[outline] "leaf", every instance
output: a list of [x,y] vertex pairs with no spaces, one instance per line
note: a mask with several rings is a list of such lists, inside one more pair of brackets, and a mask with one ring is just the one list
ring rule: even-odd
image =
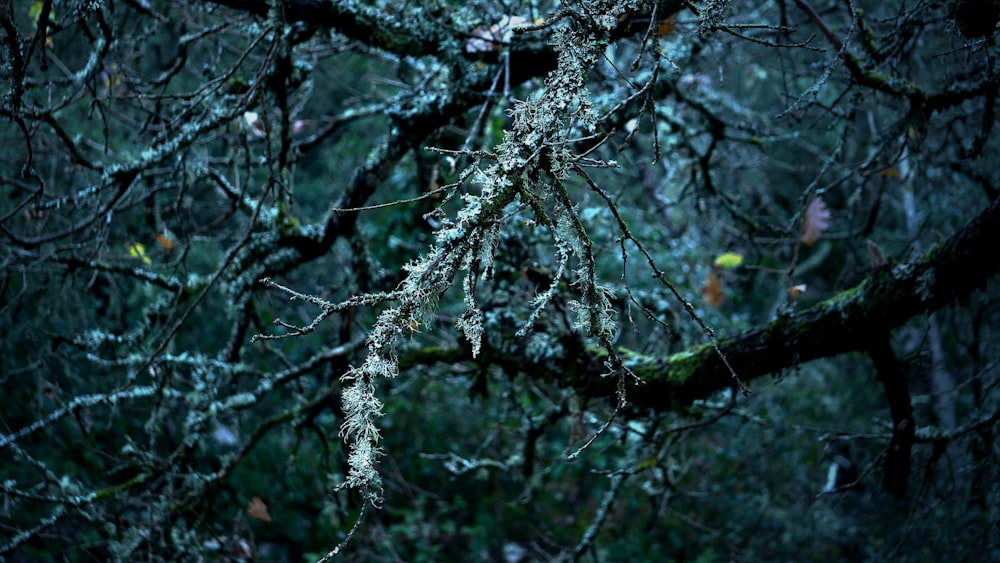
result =
[[799,284],[794,286],[793,286],[788,289],[791,299],[794,302],[802,293],[806,291],[807,287],[806,284]]
[[[44,6],[44,0],[32,0],[32,4],[28,9],[28,14],[33,23],[34,27],[37,29],[38,24],[41,17]],[[51,10],[49,14],[49,21],[55,20],[56,16],[55,10]]]
[[141,259],[147,265],[152,263],[152,259],[146,254],[145,250],[145,246],[141,243],[134,243],[129,246],[129,252],[130,256],[137,259]]
[[743,255],[733,252],[726,252],[717,257],[714,262],[715,266],[726,269],[731,268],[735,268],[739,266],[743,263]]
[[158,233],[155,237],[157,241],[162,247],[168,251],[171,251],[175,249],[176,245],[173,239],[165,232],[163,233]]
[[886,168],[878,171],[876,174],[877,175],[889,177],[897,179],[901,177],[900,173],[897,169],[893,168]]
[[669,17],[658,22],[657,30],[657,34],[660,38],[668,35],[674,32],[676,28],[675,21],[673,17]]
[[29,8],[28,12],[29,16],[34,22],[37,28],[37,22],[40,17],[42,11],[43,5],[42,0],[32,0],[32,4]]
[[880,248],[876,243],[869,239],[870,240],[866,240],[866,245],[869,253],[871,268],[877,268],[886,264],[886,259]]
[[710,272],[707,277],[705,284],[701,287],[701,293],[706,304],[711,307],[717,307],[724,301],[725,295],[720,281],[716,272]]
[[260,138],[267,137],[266,125],[257,112],[248,112],[243,113],[243,128],[255,137]]
[[249,503],[247,510],[248,515],[254,518],[267,522],[271,522],[272,520],[269,514],[267,505],[258,497],[253,497]]
[[[32,3],[28,10],[29,17],[32,21],[34,27],[37,31],[39,21],[41,17],[44,6],[44,0],[32,0]],[[43,30],[45,41],[45,46],[51,49],[54,45],[52,39],[47,32]],[[54,9],[49,12],[48,18],[50,22],[56,19],[56,13]]]
[[801,242],[810,245],[814,244],[825,230],[829,227],[829,222],[831,215],[821,197],[816,197],[809,205],[806,211],[803,223],[803,233],[800,238]]

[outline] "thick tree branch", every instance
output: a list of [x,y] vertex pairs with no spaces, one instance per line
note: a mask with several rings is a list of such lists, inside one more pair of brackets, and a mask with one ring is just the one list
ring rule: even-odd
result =
[[[357,211],[340,211],[363,206],[408,151],[420,146],[433,132],[451,123],[459,116],[508,88],[545,75],[556,67],[556,53],[537,32],[527,32],[509,48],[509,64],[498,63],[460,74],[450,89],[439,94],[401,97],[385,112],[396,127],[384,143],[375,149],[366,163],[356,169],[343,194],[319,224],[283,235],[277,246],[296,251],[278,262],[269,262],[260,277],[278,274],[324,255],[337,239],[352,232],[358,216]],[[301,22],[335,30],[345,36],[393,53],[412,56],[435,55],[456,61],[463,50],[467,31],[452,28],[443,14],[427,14],[425,18],[413,18],[411,13],[405,22],[401,22],[391,14],[347,3],[312,0],[288,0],[282,3],[284,21]],[[207,0],[215,3],[263,17],[267,16],[270,4],[262,0]],[[622,20],[610,35],[613,40],[642,32],[649,23],[648,16],[634,15],[631,19]],[[656,13],[664,18],[681,10],[684,3],[668,0],[661,1]],[[499,84],[494,78],[502,66],[506,66],[505,84]]]
[[[322,0],[288,0],[282,3],[283,19],[288,22],[300,22],[335,30],[343,36],[386,51],[402,55],[418,56],[438,54],[449,45],[449,28],[443,14],[432,14],[436,21],[420,18],[414,18],[412,12],[408,10],[405,21],[389,12],[352,2],[333,2]],[[236,10],[247,12],[262,17],[267,17],[272,3],[265,0],[208,0],[208,3],[220,4]]]
[[[720,347],[744,382],[816,359],[867,349],[874,339],[919,314],[936,310],[981,288],[1000,270],[1000,260],[994,252],[1000,237],[1000,202],[999,198],[948,240],[932,249],[917,262],[883,266],[857,286],[802,312],[778,319],[764,327],[750,330],[719,342]],[[690,403],[732,385],[731,377],[719,358],[707,344],[693,350],[664,358],[635,356],[633,369],[646,383],[641,393],[631,393],[629,399],[638,406],[669,408]],[[594,391],[613,395],[614,382],[599,379],[600,363],[592,360],[574,384],[590,386],[598,382]]]
[[[804,311],[779,318],[767,325],[719,341],[719,347],[744,382],[813,360],[855,351],[867,351],[875,340],[914,316],[939,309],[984,287],[1000,268],[1000,260],[994,251],[1000,239],[1000,199],[996,199],[961,230],[929,251],[918,261],[880,267],[858,285]],[[706,344],[665,358],[622,351],[628,366],[645,383],[628,393],[628,400],[636,407],[663,410],[681,407],[733,386],[731,375],[710,345]],[[510,366],[538,378],[552,379],[559,385],[573,388],[586,397],[614,397],[617,381],[603,376],[603,352],[590,348],[565,361],[562,373],[553,373],[547,369],[533,370],[531,362],[504,357],[500,352],[485,350],[478,361]],[[471,361],[471,356],[453,350],[423,350],[401,358],[400,366],[437,361],[454,361],[459,354]]]
[[[443,9],[408,10],[395,13],[351,2],[319,0],[285,0],[282,4],[284,22],[299,22],[334,30],[345,37],[394,54],[412,56],[460,54],[473,29],[457,29],[450,18],[448,11]],[[205,0],[210,4],[216,4],[266,18],[272,4],[265,0]],[[642,25],[632,25],[649,20],[649,15],[636,14],[629,20],[622,21],[612,35],[613,40],[645,30]],[[661,0],[655,12],[663,19],[682,10],[685,3],[675,0]],[[552,68],[533,68],[540,66],[537,59],[525,57],[523,65],[511,65],[511,70],[529,71],[533,76],[542,76]],[[553,60],[551,46],[546,45],[531,49],[533,55]],[[514,50],[526,54],[523,48]]]

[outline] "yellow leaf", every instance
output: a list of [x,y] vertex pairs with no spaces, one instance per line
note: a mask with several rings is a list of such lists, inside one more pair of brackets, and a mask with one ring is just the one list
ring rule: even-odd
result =
[[727,252],[720,255],[714,261],[715,266],[722,268],[734,268],[740,266],[743,262],[743,257],[741,254],[733,252]]
[[875,174],[885,176],[898,179],[900,177],[900,173],[897,169],[891,168],[886,168],[879,171]]
[[258,497],[253,497],[249,503],[247,509],[248,516],[267,522],[271,522],[272,520],[269,514],[267,505]]
[[[30,18],[33,22],[34,26],[37,28],[38,21],[40,18],[44,4],[42,0],[32,0],[32,5],[29,7],[28,12]],[[51,13],[50,16],[51,19]]]
[[152,259],[146,254],[145,247],[142,243],[134,243],[129,246],[129,252],[130,256],[137,259],[141,259],[147,265],[152,263]]
[[[32,3],[28,10],[29,17],[31,20],[35,29],[37,30],[39,21],[41,17],[44,4],[43,0],[32,0]],[[49,37],[47,33],[43,31],[45,38],[46,47],[53,48],[53,43],[51,37]],[[56,20],[56,12],[53,8],[48,15],[49,22]]]
[[725,295],[720,281],[716,272],[710,272],[707,277],[705,284],[701,287],[701,293],[706,304],[711,307],[717,307],[724,301]]
[[831,215],[821,197],[816,197],[809,205],[806,211],[803,223],[803,233],[800,238],[801,242],[810,245],[814,244],[825,230],[829,227],[829,222]]

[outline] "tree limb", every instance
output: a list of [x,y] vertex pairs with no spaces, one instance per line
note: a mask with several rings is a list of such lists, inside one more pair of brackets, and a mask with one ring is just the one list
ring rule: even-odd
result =
[[[996,199],[977,217],[948,239],[930,250],[919,261],[882,266],[856,286],[801,312],[781,317],[768,324],[718,341],[719,348],[745,382],[817,359],[858,351],[867,351],[873,341],[917,315],[939,309],[957,300],[967,299],[973,291],[984,288],[1000,268],[1000,260],[995,251],[1000,235],[1000,199]],[[625,350],[621,351],[627,366],[645,383],[628,393],[628,399],[634,407],[666,410],[679,408],[733,386],[732,377],[710,344],[706,344],[667,357],[649,356]],[[526,372],[532,377],[552,380],[559,385],[572,388],[585,397],[615,397],[615,379],[602,377],[604,352],[591,346],[563,362],[564,368],[559,374],[525,361],[507,357],[495,350],[484,350],[478,361],[495,363]],[[471,355],[452,349],[428,349],[407,353],[400,361],[400,369],[420,363],[452,361],[461,356],[471,361]]]

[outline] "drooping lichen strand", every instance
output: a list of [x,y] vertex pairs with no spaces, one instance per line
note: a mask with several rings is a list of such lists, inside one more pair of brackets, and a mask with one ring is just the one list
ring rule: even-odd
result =
[[[569,175],[574,154],[569,145],[575,131],[592,131],[598,119],[586,83],[587,72],[597,63],[622,15],[638,3],[607,0],[584,0],[567,5],[576,20],[573,25],[555,29],[551,41],[558,55],[558,67],[545,79],[545,89],[516,104],[511,112],[514,123],[495,150],[496,163],[486,167],[478,157],[470,182],[479,187],[480,194],[463,196],[464,205],[453,220],[444,219],[429,253],[407,266],[407,276],[400,286],[399,306],[383,311],[368,337],[368,356],[363,365],[344,376],[352,383],[343,393],[345,420],[340,431],[350,445],[349,470],[345,485],[362,489],[373,504],[381,501],[380,477],[375,469],[380,452],[376,422],[382,413],[382,404],[376,394],[376,380],[381,377],[393,377],[399,372],[394,346],[400,335],[423,324],[435,309],[439,299],[461,271],[467,272],[462,284],[466,309],[455,324],[471,343],[474,354],[479,354],[483,333],[483,315],[476,303],[476,287],[483,274],[491,271],[506,208],[519,197],[551,231],[562,272],[571,256],[578,262],[576,284],[581,295],[578,308],[578,326],[610,349],[610,340],[616,327],[607,290],[597,284],[590,240],[561,181]],[[553,201],[556,211],[554,220],[544,211],[545,202]],[[540,297],[539,304],[547,302],[550,297]]]

